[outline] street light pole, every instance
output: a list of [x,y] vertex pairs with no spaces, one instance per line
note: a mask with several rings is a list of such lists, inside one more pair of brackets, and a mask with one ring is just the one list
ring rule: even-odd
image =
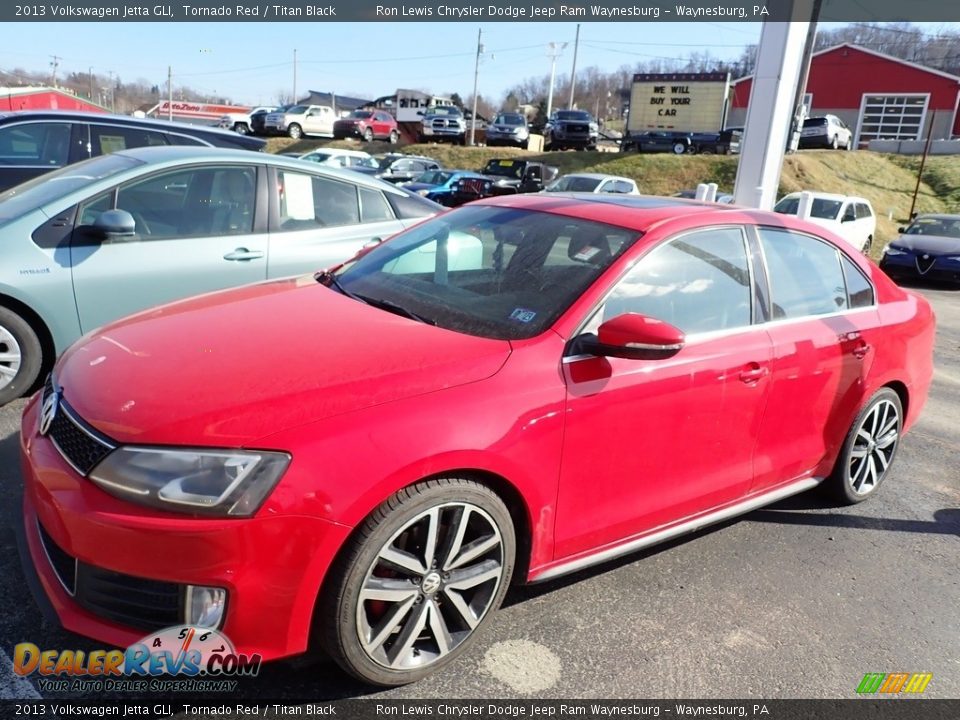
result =
[[476,120],[478,97],[478,87],[479,65],[481,55],[483,51],[482,38],[482,27],[478,31],[477,50],[475,64],[475,72],[473,93],[471,125],[469,142],[470,146],[475,146],[475,141]]
[[570,83],[570,87],[568,104],[568,108],[573,110],[574,104],[574,99],[576,76],[577,60],[579,40],[579,34],[581,25],[578,22],[576,29],[575,41],[572,66]]
[[567,45],[567,43],[562,43],[550,42],[548,45],[548,55],[551,59],[551,72],[550,79],[546,112],[546,116],[549,121],[552,110],[553,95],[555,79],[556,62],[563,50]]

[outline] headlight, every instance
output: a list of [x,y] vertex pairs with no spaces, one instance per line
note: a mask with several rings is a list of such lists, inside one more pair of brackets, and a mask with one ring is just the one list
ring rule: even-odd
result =
[[599,127],[598,123],[593,122],[589,124],[589,128],[591,132],[598,132],[599,128]]
[[908,254],[907,252],[890,244],[888,244],[884,249],[883,254],[890,256],[904,255]]
[[523,138],[527,137],[529,134],[529,130],[526,128],[519,128],[515,131],[518,137]]
[[290,462],[290,456],[284,453],[257,451],[122,447],[111,453],[90,473],[90,479],[106,492],[129,501],[169,511],[197,514],[242,517],[253,515],[275,486]]
[[431,190],[427,189],[421,189],[417,191],[417,194],[421,196],[427,196]]

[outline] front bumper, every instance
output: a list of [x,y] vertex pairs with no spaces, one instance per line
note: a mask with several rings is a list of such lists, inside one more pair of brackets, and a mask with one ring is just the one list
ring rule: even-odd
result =
[[23,506],[25,538],[30,559],[44,591],[65,629],[123,648],[145,636],[151,629],[119,622],[85,603],[78,584],[74,595],[69,592],[55,566],[62,568],[65,557],[75,559],[75,567],[86,566],[103,576],[121,575],[128,586],[133,580],[148,588],[194,585],[222,587],[228,591],[226,615],[221,628],[239,652],[258,653],[266,660],[296,654],[307,650],[314,607],[323,578],[333,558],[351,529],[319,518],[299,516],[259,516],[243,519],[198,519],[136,506],[108,495],[71,468],[51,442],[37,433],[39,394],[31,399],[24,411],[21,435],[21,457],[24,480]]
[[358,125],[339,126],[335,125],[333,129],[333,134],[335,139],[340,139],[348,137],[362,137],[366,128]]
[[934,256],[924,262],[921,255],[907,252],[903,254],[891,255],[885,254],[878,265],[888,275],[893,278],[927,280],[935,282],[960,283],[960,261],[949,257],[938,257]]

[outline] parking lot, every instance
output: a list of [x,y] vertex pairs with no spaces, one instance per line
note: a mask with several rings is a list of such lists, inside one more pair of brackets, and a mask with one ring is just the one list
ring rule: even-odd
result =
[[[837,508],[808,493],[676,542],[556,582],[513,590],[481,640],[450,669],[415,685],[375,695],[384,698],[623,698],[850,697],[866,672],[933,672],[926,696],[960,697],[960,551],[960,291],[920,288],[933,304],[938,318],[935,379],[923,418],[902,444],[895,469],[877,498],[858,506]],[[44,618],[30,594],[20,567],[14,528],[20,512],[18,428],[22,400],[0,409],[0,487],[4,496],[0,574],[0,697],[38,697],[34,686],[12,675],[9,656],[15,643],[29,641],[43,648],[94,648],[97,644],[67,633]],[[235,697],[299,701],[352,697],[371,693],[320,657],[309,657],[266,666],[255,680],[243,680]]]

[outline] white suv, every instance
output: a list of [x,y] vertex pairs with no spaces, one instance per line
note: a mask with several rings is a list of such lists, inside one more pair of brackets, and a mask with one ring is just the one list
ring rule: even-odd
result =
[[835,150],[841,148],[848,150],[852,149],[852,131],[840,118],[834,115],[827,114],[823,116],[807,118],[804,122],[799,141],[799,148],[831,148]]
[[[864,198],[817,192],[809,192],[812,197],[810,216],[806,218],[809,222],[828,228],[858,250],[868,253],[872,245],[876,229],[876,218],[870,202]],[[774,207],[774,211],[783,214],[798,215],[801,193],[786,194]]]

